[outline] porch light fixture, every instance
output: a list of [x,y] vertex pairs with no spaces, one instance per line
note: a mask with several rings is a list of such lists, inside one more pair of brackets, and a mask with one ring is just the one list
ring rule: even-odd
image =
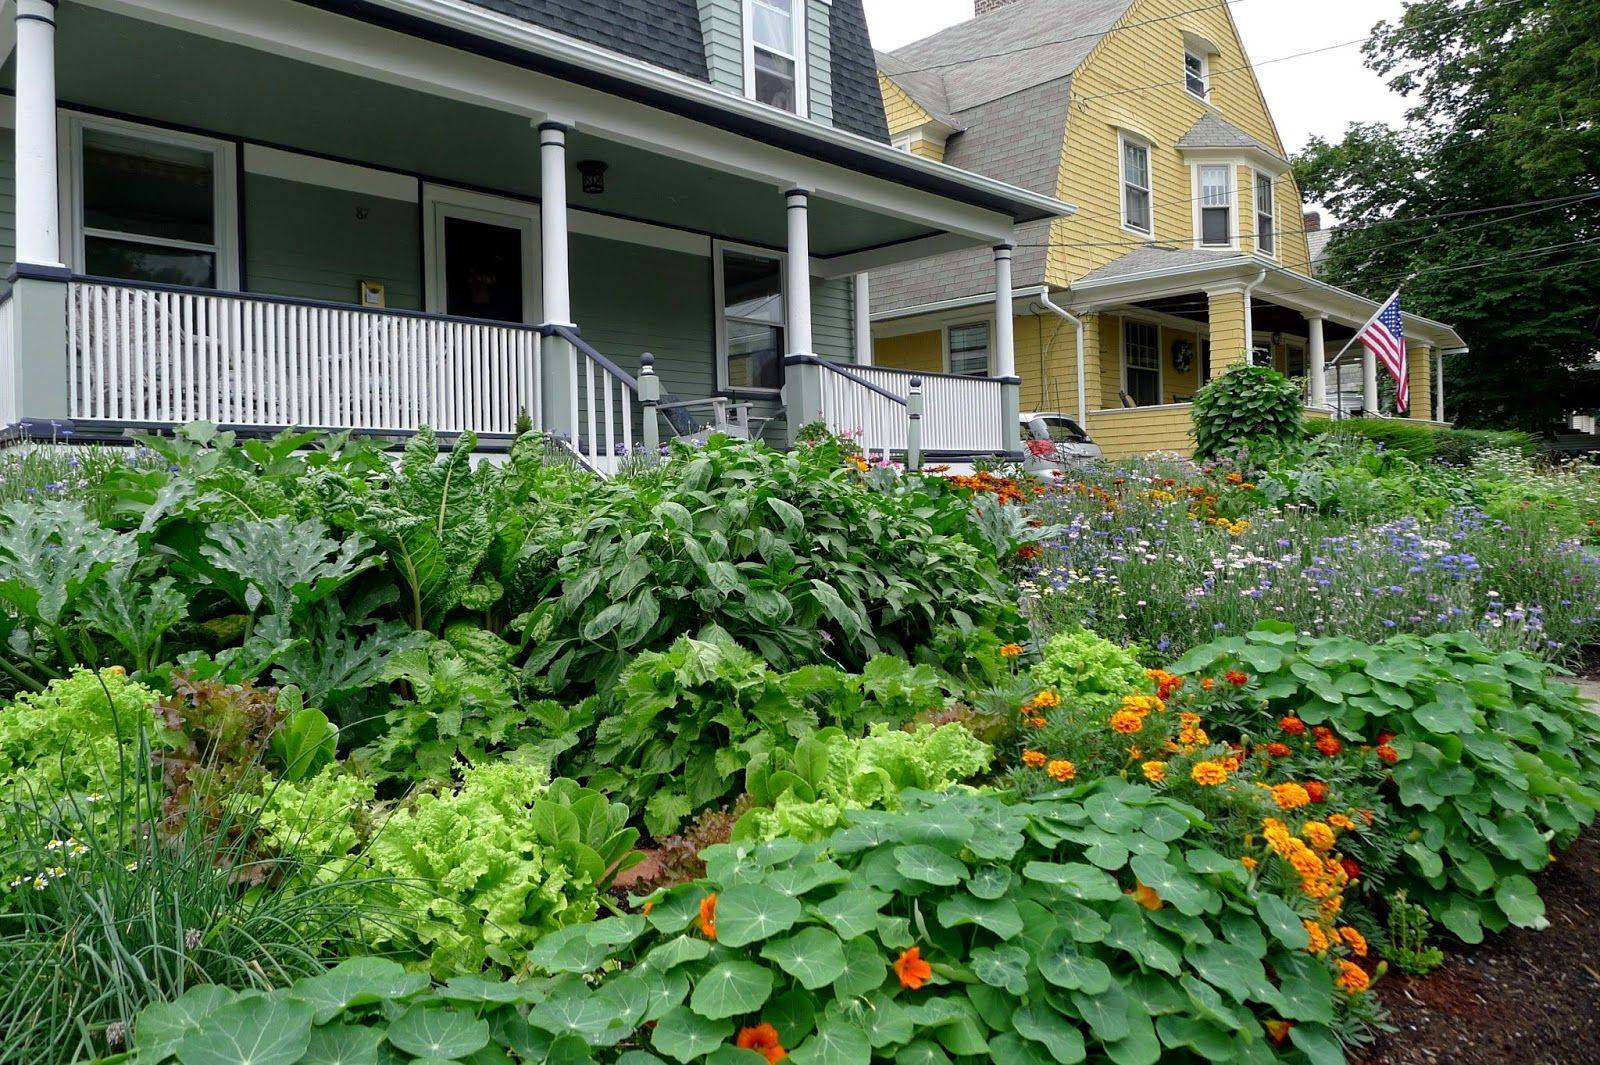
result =
[[604,176],[609,166],[604,162],[597,160],[585,160],[577,162],[576,167],[582,177],[581,185],[583,193],[590,195],[596,195],[603,194],[605,190],[605,180]]

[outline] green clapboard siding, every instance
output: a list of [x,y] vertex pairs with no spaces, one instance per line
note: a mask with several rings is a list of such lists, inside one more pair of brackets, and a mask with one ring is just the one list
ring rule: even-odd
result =
[[743,14],[740,0],[699,0],[699,13],[710,83],[739,95],[744,93],[743,56]]
[[[15,261],[15,198],[14,191],[15,171],[14,132],[8,129],[0,129],[0,277],[8,274]],[[0,291],[10,287],[0,280]]]
[[826,0],[806,0],[807,17],[808,90],[810,109],[810,118],[823,124],[833,125],[831,66],[830,9]]
[[825,280],[812,278],[812,318],[813,346],[817,355],[839,361],[854,362],[853,281],[847,277]]
[[245,280],[249,291],[282,296],[355,303],[360,280],[384,282],[388,307],[416,311],[422,306],[418,204],[253,174],[246,174],[244,200],[245,238]]

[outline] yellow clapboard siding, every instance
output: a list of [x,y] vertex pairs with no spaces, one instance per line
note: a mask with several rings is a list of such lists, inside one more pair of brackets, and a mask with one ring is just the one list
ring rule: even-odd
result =
[[933,330],[887,337],[876,337],[873,342],[873,360],[875,364],[887,367],[925,372],[943,372],[943,337],[939,330]]
[[880,72],[878,77],[884,104],[888,129],[892,138],[906,131],[932,121],[932,117],[896,84]]
[[1193,454],[1191,407],[1188,403],[1169,406],[1095,411],[1090,414],[1088,430],[1091,437],[1099,446],[1104,457],[1112,460],[1159,451],[1175,452],[1185,455]]
[[1432,406],[1433,352],[1431,346],[1408,346],[1407,357],[1410,399],[1408,417],[1417,420],[1432,420],[1434,413]]

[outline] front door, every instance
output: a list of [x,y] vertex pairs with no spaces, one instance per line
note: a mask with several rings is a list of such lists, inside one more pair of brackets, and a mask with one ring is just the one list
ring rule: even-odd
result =
[[477,194],[430,187],[427,207],[431,215],[426,253],[429,261],[428,307],[431,311],[457,317],[519,323],[538,323],[537,206]]

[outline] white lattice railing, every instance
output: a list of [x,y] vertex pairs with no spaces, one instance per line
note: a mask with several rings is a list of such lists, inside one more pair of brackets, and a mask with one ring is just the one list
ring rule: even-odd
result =
[[159,423],[205,419],[222,424],[410,431],[427,425],[443,432],[513,433],[520,410],[528,412],[537,424],[541,407],[541,337],[535,328],[247,295],[76,280],[70,283],[68,306],[69,408],[74,419]]

